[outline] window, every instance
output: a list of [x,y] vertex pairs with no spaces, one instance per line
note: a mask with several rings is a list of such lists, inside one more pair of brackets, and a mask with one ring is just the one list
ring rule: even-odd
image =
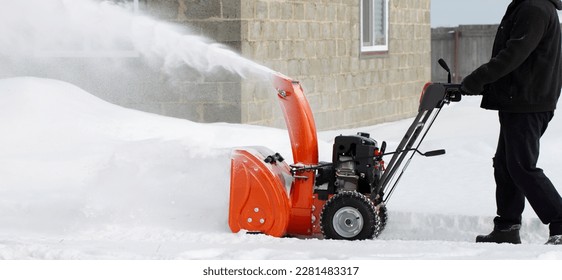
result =
[[388,51],[388,0],[361,0],[361,5],[360,9],[361,15],[361,52],[383,52]]

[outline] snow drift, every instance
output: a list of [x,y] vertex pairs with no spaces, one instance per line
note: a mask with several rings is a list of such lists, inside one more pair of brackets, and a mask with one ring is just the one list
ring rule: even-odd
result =
[[64,82],[35,78],[13,78],[0,81],[0,129],[3,135],[0,139],[1,153],[0,213],[0,223],[12,225],[3,229],[35,230],[62,233],[94,225],[116,223],[142,224],[148,222],[186,229],[227,231],[226,221],[229,185],[228,180],[230,147],[246,143],[258,132],[261,139],[279,147],[283,145],[287,137],[282,130],[259,128],[222,124],[206,125],[134,111],[110,104]]

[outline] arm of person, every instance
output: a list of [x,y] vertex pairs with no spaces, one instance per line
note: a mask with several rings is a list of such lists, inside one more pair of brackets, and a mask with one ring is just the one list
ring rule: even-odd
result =
[[462,83],[463,91],[472,94],[481,94],[485,85],[496,81],[513,71],[523,63],[539,44],[547,26],[547,20],[545,15],[539,8],[532,6],[520,8],[515,18],[515,21],[505,48],[501,51],[487,63],[484,64],[475,70],[464,79]]

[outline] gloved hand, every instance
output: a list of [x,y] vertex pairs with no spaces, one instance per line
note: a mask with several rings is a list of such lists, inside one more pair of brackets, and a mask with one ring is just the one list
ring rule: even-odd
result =
[[477,79],[474,78],[472,74],[466,76],[461,83],[461,88],[460,88],[462,96],[463,95],[481,95],[484,90],[483,85],[478,82]]
[[474,93],[470,91],[470,90],[466,88],[464,84],[461,84],[460,91],[461,95],[470,96],[474,96],[481,95],[481,93],[479,94]]

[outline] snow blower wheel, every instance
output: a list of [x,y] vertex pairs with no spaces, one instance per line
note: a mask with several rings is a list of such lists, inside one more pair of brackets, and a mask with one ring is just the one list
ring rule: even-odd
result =
[[377,214],[375,207],[371,200],[366,196],[360,193],[352,191],[346,191],[335,195],[326,202],[322,210],[320,223],[324,237],[328,239],[362,240],[367,239],[371,239],[379,232],[380,218]]
[[380,222],[379,229],[375,233],[375,237],[378,237],[383,230],[385,229],[388,219],[388,211],[386,205],[383,204],[375,206],[377,207],[375,208],[378,209],[377,214],[379,218]]

